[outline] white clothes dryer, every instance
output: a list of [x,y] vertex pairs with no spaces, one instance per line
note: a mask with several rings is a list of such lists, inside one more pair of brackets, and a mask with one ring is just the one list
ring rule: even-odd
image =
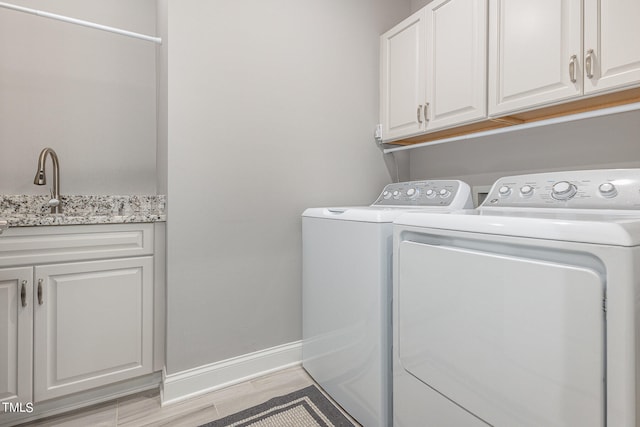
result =
[[470,187],[461,181],[445,180],[441,181],[417,181],[389,184],[370,207],[309,208],[302,215],[303,248],[303,366],[321,387],[339,404],[362,425],[369,427],[388,427],[391,422],[391,286],[392,221],[402,213],[418,209],[434,212],[447,212],[472,206]]
[[640,168],[547,173],[507,177],[496,181],[480,209],[449,215],[405,213],[394,224],[393,347],[394,381],[394,426],[428,426],[635,427],[639,426],[640,368]]

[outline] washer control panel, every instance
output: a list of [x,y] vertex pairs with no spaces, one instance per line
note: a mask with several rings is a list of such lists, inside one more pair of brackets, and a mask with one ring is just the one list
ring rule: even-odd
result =
[[372,206],[387,206],[391,207],[396,206],[426,206],[424,207],[435,206],[450,207],[459,209],[472,207],[470,187],[465,182],[454,180],[424,180],[422,181],[414,181],[394,183],[387,185]]
[[605,169],[603,170],[591,170],[543,173],[505,177],[496,181],[481,207],[552,207],[586,209],[640,209],[640,169]]

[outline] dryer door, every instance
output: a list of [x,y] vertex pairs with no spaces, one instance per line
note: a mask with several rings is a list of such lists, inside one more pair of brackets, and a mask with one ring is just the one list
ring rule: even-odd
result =
[[595,270],[576,266],[478,251],[402,241],[398,253],[398,350],[402,367],[413,376],[489,424],[496,426],[604,426],[604,282]]

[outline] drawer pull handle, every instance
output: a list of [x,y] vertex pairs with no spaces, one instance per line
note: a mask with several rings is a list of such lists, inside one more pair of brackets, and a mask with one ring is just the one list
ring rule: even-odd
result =
[[25,280],[24,279],[21,283],[21,301],[22,307],[26,307],[27,305],[26,293],[26,289],[27,281]]
[[422,105],[419,105],[417,109],[417,120],[419,124],[422,124],[423,122],[421,117],[422,109]]
[[424,107],[424,118],[427,123],[430,119],[429,118],[429,108],[430,104],[431,103],[427,102]]
[[39,306],[43,304],[43,291],[42,289],[43,279],[39,279],[38,281],[38,285],[37,294]]

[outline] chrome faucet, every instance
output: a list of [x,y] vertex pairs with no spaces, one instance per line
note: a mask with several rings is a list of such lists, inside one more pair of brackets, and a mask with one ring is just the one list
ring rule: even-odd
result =
[[58,214],[62,213],[62,207],[60,203],[60,190],[59,167],[58,157],[54,150],[50,148],[44,148],[41,152],[38,161],[38,168],[35,176],[34,183],[36,185],[46,185],[45,162],[48,154],[50,155],[53,165],[53,188],[51,192],[51,199],[48,204],[51,208],[51,214]]

